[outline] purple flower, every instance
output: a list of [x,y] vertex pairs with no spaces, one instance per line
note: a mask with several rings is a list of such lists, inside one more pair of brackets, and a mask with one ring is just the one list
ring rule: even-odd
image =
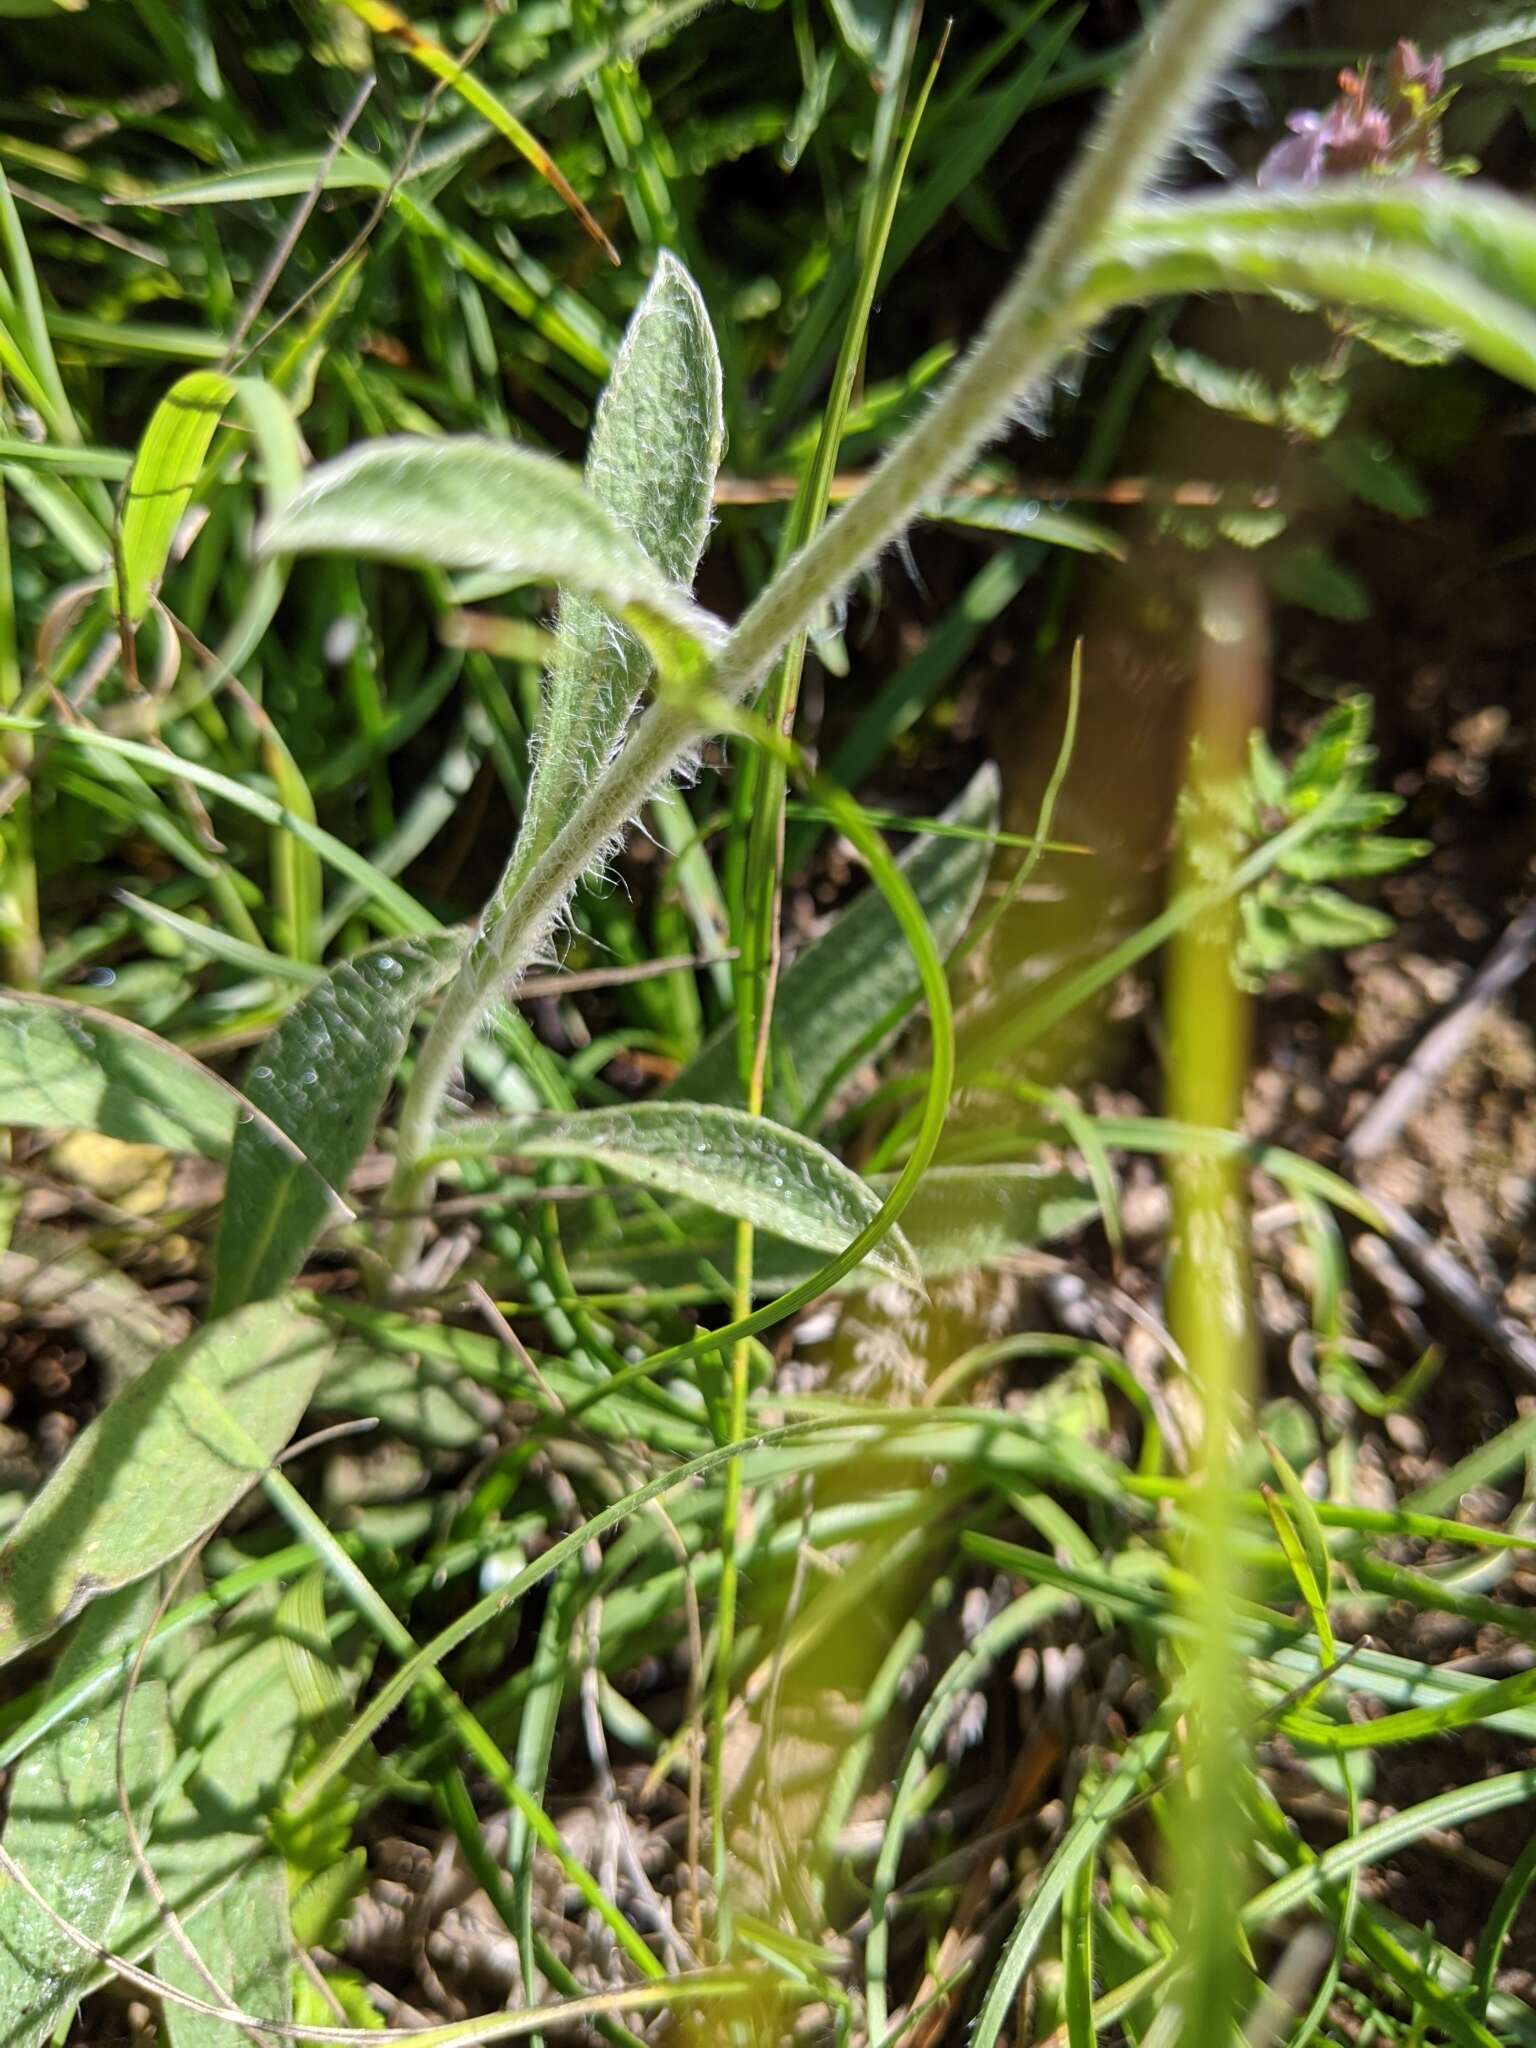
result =
[[1305,109],[1287,117],[1291,136],[1271,149],[1258,169],[1257,182],[1262,187],[1290,184],[1313,185],[1328,175],[1413,173],[1436,165],[1440,155],[1439,122],[1449,98],[1444,91],[1443,58],[1422,59],[1414,43],[1400,39],[1388,61],[1382,99],[1374,98],[1371,69],[1345,70],[1339,74],[1340,96],[1326,112]]
[[1328,117],[1312,110],[1301,110],[1288,116],[1287,125],[1293,132],[1288,139],[1277,144],[1267,153],[1257,172],[1257,184],[1263,188],[1292,183],[1311,185],[1318,183],[1325,167],[1327,145],[1324,133]]

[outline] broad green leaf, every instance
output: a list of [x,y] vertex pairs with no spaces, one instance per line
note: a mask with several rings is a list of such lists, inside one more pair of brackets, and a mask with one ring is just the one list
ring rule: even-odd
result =
[[253,1592],[175,1679],[172,1708],[179,1748],[196,1753],[196,1767],[186,1780],[187,1795],[209,1834],[257,1835],[276,1801],[289,1768],[300,1727],[299,1706],[290,1681],[290,1664],[277,1619],[283,1595],[276,1585],[266,1585]]
[[[860,1060],[874,1057],[898,1030],[920,993],[917,967],[883,895],[869,888],[833,920],[827,931],[797,956],[781,977],[774,1010],[773,1063],[765,1108],[779,1122],[814,1127],[838,1081]],[[950,952],[966,928],[992,860],[987,839],[924,836],[902,855],[901,868],[924,912],[940,952]],[[734,1025],[728,1021],[664,1090],[665,1097],[732,1104],[742,1102]],[[1000,782],[996,767],[986,763],[941,818],[985,836],[998,830]]]
[[[4,1847],[45,1899],[86,1938],[105,1943],[134,1872],[117,1792],[117,1738],[121,1700],[115,1688],[63,1722],[27,1752],[11,1780]],[[38,2048],[69,2020],[76,2002],[95,1972],[94,1964],[14,1882],[0,1877],[0,2041],[8,2048]],[[141,1832],[147,1832],[149,1805],[172,1762],[164,1685],[151,1679],[135,1689],[123,1726],[124,1782]],[[101,1659],[132,1647],[153,1615],[154,1598],[147,1587],[104,1602],[84,1618],[57,1666],[51,1690],[62,1693]]]
[[[973,1167],[949,1166],[929,1169],[901,1222],[925,1282],[996,1265],[1022,1250],[1068,1237],[1100,1213],[1092,1185],[1064,1172],[1031,1164]],[[731,1237],[719,1219],[691,1210],[673,1218],[682,1234],[659,1242],[653,1237],[572,1251],[572,1269],[585,1287],[639,1285],[661,1287],[697,1283],[703,1270],[731,1271]],[[768,1299],[810,1277],[815,1266],[797,1246],[765,1233],[754,1245],[754,1295]],[[842,1282],[839,1291],[850,1292],[867,1287],[876,1276],[867,1263]],[[868,1186],[882,1199],[894,1183],[894,1175],[871,1176]]]
[[133,461],[124,504],[119,549],[119,606],[130,623],[144,618],[169,561],[177,530],[202,472],[215,433],[231,401],[240,398],[263,454],[269,492],[282,496],[298,482],[300,460],[298,436],[282,399],[258,378],[235,378],[216,370],[196,370],[182,377],[155,409]]
[[1112,309],[1177,293],[1214,290],[1252,291],[1362,312],[1453,337],[1480,362],[1529,389],[1536,389],[1536,210],[1478,182],[1429,177],[1348,181],[1319,187],[1127,209],[1105,233],[1091,263],[1080,275],[1076,305],[1085,326]]
[[329,1356],[331,1341],[323,1327],[282,1302],[254,1304],[209,1326],[161,1358],[87,1426],[0,1549],[0,1662],[45,1638],[89,1601],[138,1580],[206,1534],[257,1479],[294,1432]]
[[[1098,1214],[1098,1202],[1090,1183],[1057,1169],[1029,1164],[935,1167],[924,1177],[902,1220],[917,1250],[924,1275],[936,1277],[994,1265],[1022,1250],[1069,1236]],[[890,1182],[879,1175],[870,1183],[882,1194]]]
[[[696,286],[684,267],[663,250],[653,279],[625,333],[593,424],[585,469],[586,489],[670,584],[689,589],[710,528],[713,487],[724,439],[720,361],[707,311]],[[634,635],[613,624],[593,598],[573,593],[562,598],[533,774],[519,847],[520,866],[534,858],[564,822],[568,808],[609,761],[648,677],[651,661]]]
[[[881,1201],[872,1188],[824,1148],[792,1130],[734,1108],[669,1102],[502,1120],[469,1121],[444,1133],[437,1151],[440,1157],[501,1155],[580,1160],[647,1187],[695,1201],[796,1243],[826,1252],[841,1252],[876,1217]],[[881,1271],[906,1281],[916,1277],[916,1266],[903,1234],[894,1228],[868,1260]]]
[[441,935],[381,942],[336,969],[298,1001],[267,1040],[247,1077],[246,1100],[301,1149],[280,1152],[257,1123],[240,1123],[235,1130],[219,1236],[213,1314],[277,1293],[292,1279],[334,1209],[360,1156],[369,1142],[421,1005],[452,973],[464,948],[461,936]]
[[127,1021],[47,997],[0,995],[0,1126],[100,1132],[115,1139],[223,1160],[240,1132],[244,1156],[268,1155],[268,1178],[324,1217],[350,1214],[278,1124],[184,1052]]
[[95,1131],[126,1142],[149,1144],[217,1159],[226,1156],[241,1101],[235,1092],[192,1058],[133,1024],[53,998],[0,994],[0,1126]]
[[[265,2019],[287,2024],[292,2012],[293,1958],[285,1870],[277,1856],[248,1853],[231,1882],[186,1922],[185,1933],[217,1985],[239,2009]],[[249,2037],[241,2028],[183,2008],[167,1999],[164,2009],[166,2032],[172,2048],[245,2048]],[[166,1937],[155,1952],[155,1970],[169,1985],[211,2003],[216,2000],[177,1942]]]
[[568,465],[517,447],[476,437],[398,438],[367,444],[312,471],[297,492],[265,521],[258,542],[263,553],[342,552],[464,570],[493,570],[524,582],[550,582],[595,598],[637,633],[664,674],[687,676],[719,635],[718,623],[692,606]]
[[[292,1685],[279,1589],[267,1584],[243,1600],[216,1635],[195,1649],[171,1687],[171,1717],[177,1751],[185,1766],[157,1809],[154,1869],[169,1902],[191,1923],[231,1885],[265,1846],[265,1828],[291,1766],[301,1718]],[[136,1884],[112,1930],[119,1951],[136,1956],[159,1944],[164,1925],[157,1902]]]

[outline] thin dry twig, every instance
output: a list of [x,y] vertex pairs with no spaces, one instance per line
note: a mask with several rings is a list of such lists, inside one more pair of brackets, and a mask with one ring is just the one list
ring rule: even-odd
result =
[[341,150],[376,87],[376,76],[371,72],[364,77],[340,122],[336,126],[310,187],[296,207],[238,319],[219,367],[228,372],[245,338],[272,293],[302,233],[324,191],[327,178]]
[[1536,904],[1534,900],[1518,913],[1472,978],[1420,1041],[1414,1051],[1345,1140],[1344,1157],[1352,1166],[1369,1162],[1387,1149],[1434,1085],[1441,1080],[1471,1044],[1488,1010],[1522,978],[1536,953]]

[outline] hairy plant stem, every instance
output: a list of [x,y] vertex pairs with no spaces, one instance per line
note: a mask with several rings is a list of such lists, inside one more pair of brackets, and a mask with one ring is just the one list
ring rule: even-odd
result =
[[[740,620],[717,656],[709,679],[713,695],[736,704],[761,680],[774,659],[969,464],[1080,336],[1087,317],[1073,290],[1115,215],[1139,198],[1193,121],[1219,72],[1234,57],[1275,0],[1169,0],[1118,98],[1111,103],[1019,273],[994,310],[973,350],[951,375],[931,409],[895,448],[863,491],[777,574]],[[396,1169],[386,1201],[399,1217],[386,1250],[397,1272],[416,1255],[423,1229],[405,1213],[422,1207],[432,1172],[421,1164],[466,1045],[491,1002],[527,968],[583,874],[709,727],[706,719],[664,699],[646,711],[623,749],[537,862],[491,929],[482,930],[423,1043],[401,1112]]]

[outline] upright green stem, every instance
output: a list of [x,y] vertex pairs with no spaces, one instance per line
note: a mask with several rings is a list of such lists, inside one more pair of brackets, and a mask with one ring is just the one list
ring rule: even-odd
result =
[[[35,869],[32,848],[30,792],[21,790],[0,828],[0,954],[6,979],[13,988],[35,987],[41,961]],[[3,497],[0,493],[0,712],[15,711],[22,691],[7,519]],[[21,734],[11,734],[0,745],[0,781],[29,773],[33,743]]]
[[[1141,195],[1200,110],[1214,82],[1274,0],[1169,0],[1120,95],[1111,103],[1026,262],[991,316],[975,348],[951,375],[931,410],[907,433],[864,490],[779,572],[740,620],[717,657],[711,680],[715,694],[737,703],[761,680],[774,659],[976,457],[1079,337],[1083,317],[1072,288],[1115,215]],[[398,1163],[388,1202],[397,1212],[412,1209],[426,1193],[431,1174],[419,1164],[466,1045],[487,1005],[527,964],[597,852],[625,826],[705,730],[704,720],[665,700],[652,706],[609,771],[596,783],[499,917],[496,944],[478,943],[445,1000],[422,1049],[402,1111]],[[396,1263],[409,1254],[420,1235],[402,1221],[390,1245]]]
[[[743,890],[738,1026],[746,1109],[758,1116],[764,1107],[779,966],[788,763],[775,755],[756,751],[744,760],[742,804],[747,821],[747,859]],[[789,558],[822,531],[901,185],[947,40],[946,32],[919,95],[905,135],[885,178],[872,192],[865,213],[862,260],[815,448],[786,523],[783,552]],[[725,1757],[739,1588],[737,1542],[743,1492],[742,1467],[733,1459],[723,1477],[721,1528],[722,1560],[710,1734],[710,1795],[718,1945],[727,1954],[732,1942]],[[766,694],[766,713],[774,733],[792,738],[809,636],[804,625],[791,636]],[[751,1343],[742,1338],[731,1349],[726,1439],[734,1443],[746,1437]],[[754,1231],[745,1221],[735,1231],[731,1321],[745,1321],[752,1309]]]
[[[1250,1292],[1244,1162],[1236,1158],[1184,1154],[1172,1166],[1173,1247],[1168,1289],[1168,1323],[1188,1362],[1202,1406],[1201,1465],[1192,1500],[1188,1568],[1197,1594],[1186,1778],[1190,1825],[1181,1831],[1180,1875],[1192,1984],[1181,2038],[1188,2048],[1229,2048],[1237,2017],[1241,1967],[1232,1910],[1247,1833],[1244,1823],[1245,1730],[1235,1621],[1239,1596],[1231,1444],[1250,1423],[1256,1371]],[[1211,577],[1202,594],[1198,663],[1191,704],[1189,763],[1181,810],[1177,890],[1221,885],[1238,871],[1246,850],[1248,733],[1263,720],[1266,679],[1263,619],[1251,577]],[[1177,1123],[1229,1130],[1239,1128],[1249,1059],[1249,1004],[1234,975],[1241,926],[1240,898],[1230,890],[1186,925],[1170,948],[1166,992],[1169,1114]]]

